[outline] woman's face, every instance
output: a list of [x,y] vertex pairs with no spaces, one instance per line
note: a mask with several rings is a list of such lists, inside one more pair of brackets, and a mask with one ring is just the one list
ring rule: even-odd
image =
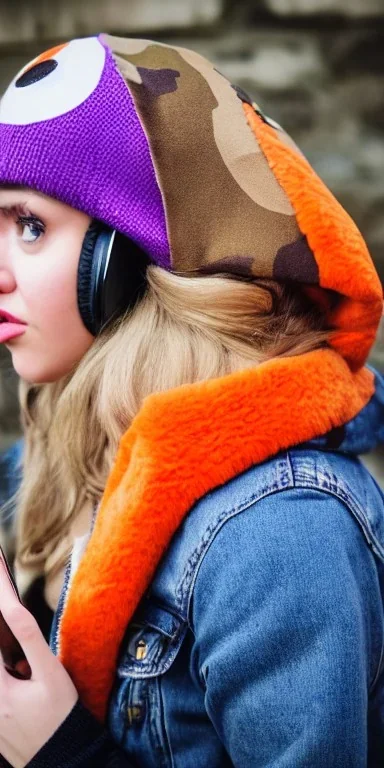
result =
[[[95,340],[82,323],[77,304],[77,270],[83,239],[90,222],[88,216],[64,204],[26,188],[0,189],[0,338],[11,352],[14,367],[21,378],[32,383],[43,383],[55,381],[71,371]],[[5,312],[25,324],[21,328],[3,323]]]

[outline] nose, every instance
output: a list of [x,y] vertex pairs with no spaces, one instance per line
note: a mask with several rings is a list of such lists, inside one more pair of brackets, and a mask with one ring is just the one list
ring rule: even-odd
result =
[[11,272],[7,269],[0,266],[0,294],[11,293],[15,290],[16,286],[16,282],[14,277]]

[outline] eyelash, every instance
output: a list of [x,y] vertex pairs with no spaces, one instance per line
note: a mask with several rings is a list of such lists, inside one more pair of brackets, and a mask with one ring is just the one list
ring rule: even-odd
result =
[[32,230],[32,227],[39,232],[39,236],[33,241],[29,243],[25,240],[26,244],[32,244],[36,243],[40,239],[40,235],[43,235],[45,231],[45,226],[43,222],[32,214],[27,215],[25,214],[23,215],[18,215],[16,222],[17,225],[22,227],[25,226],[29,226]]

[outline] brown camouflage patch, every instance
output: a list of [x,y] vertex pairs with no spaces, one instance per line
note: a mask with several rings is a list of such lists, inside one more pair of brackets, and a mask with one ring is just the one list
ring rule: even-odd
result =
[[239,89],[233,86],[203,57],[189,50],[141,40],[104,36],[103,40],[108,44],[127,83],[148,140],[165,208],[172,266],[175,271],[225,271],[246,276],[272,277],[276,272],[293,271],[283,263],[293,257],[293,263],[312,276],[309,266],[309,258],[302,245],[293,247],[293,243],[301,243],[301,236],[291,204],[275,177],[245,117]]
[[155,98],[173,92],[177,90],[177,82],[176,80],[179,76],[179,72],[169,69],[154,70],[141,67],[136,67],[141,77],[141,84],[145,87],[148,94]]
[[319,268],[305,236],[301,236],[297,241],[281,247],[278,252],[274,263],[273,274],[274,279],[282,281],[297,281],[308,284],[319,284]]
[[198,270],[203,274],[225,273],[237,275],[249,278],[254,276],[253,267],[254,257],[250,256],[233,255],[211,264],[205,265]]

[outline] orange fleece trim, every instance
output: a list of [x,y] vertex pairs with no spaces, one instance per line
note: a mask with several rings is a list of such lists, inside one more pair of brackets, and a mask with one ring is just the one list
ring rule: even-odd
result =
[[300,230],[306,237],[319,269],[320,287],[338,292],[343,298],[328,314],[329,327],[338,331],[331,344],[348,362],[354,371],[364,364],[375,338],[383,307],[383,290],[366,245],[356,225],[320,179],[303,156],[284,143],[276,130],[264,123],[249,104],[243,105],[248,122],[272,170],[288,197],[294,209]]
[[70,44],[67,42],[57,45],[42,53],[35,59],[31,63],[29,67],[26,71],[32,69],[38,64],[48,60],[55,57],[59,52]]
[[281,450],[323,434],[353,418],[369,400],[374,390],[373,374],[365,368],[353,374],[344,360],[333,350],[324,349],[291,358],[271,360],[255,368],[235,373],[222,378],[185,386],[149,397],[121,441],[115,464],[108,481],[92,535],[69,591],[60,629],[60,655],[74,682],[85,705],[101,720],[105,718],[108,698],[113,683],[120,644],[131,617],[151,581],[156,568],[173,535],[194,503],[211,490]]

